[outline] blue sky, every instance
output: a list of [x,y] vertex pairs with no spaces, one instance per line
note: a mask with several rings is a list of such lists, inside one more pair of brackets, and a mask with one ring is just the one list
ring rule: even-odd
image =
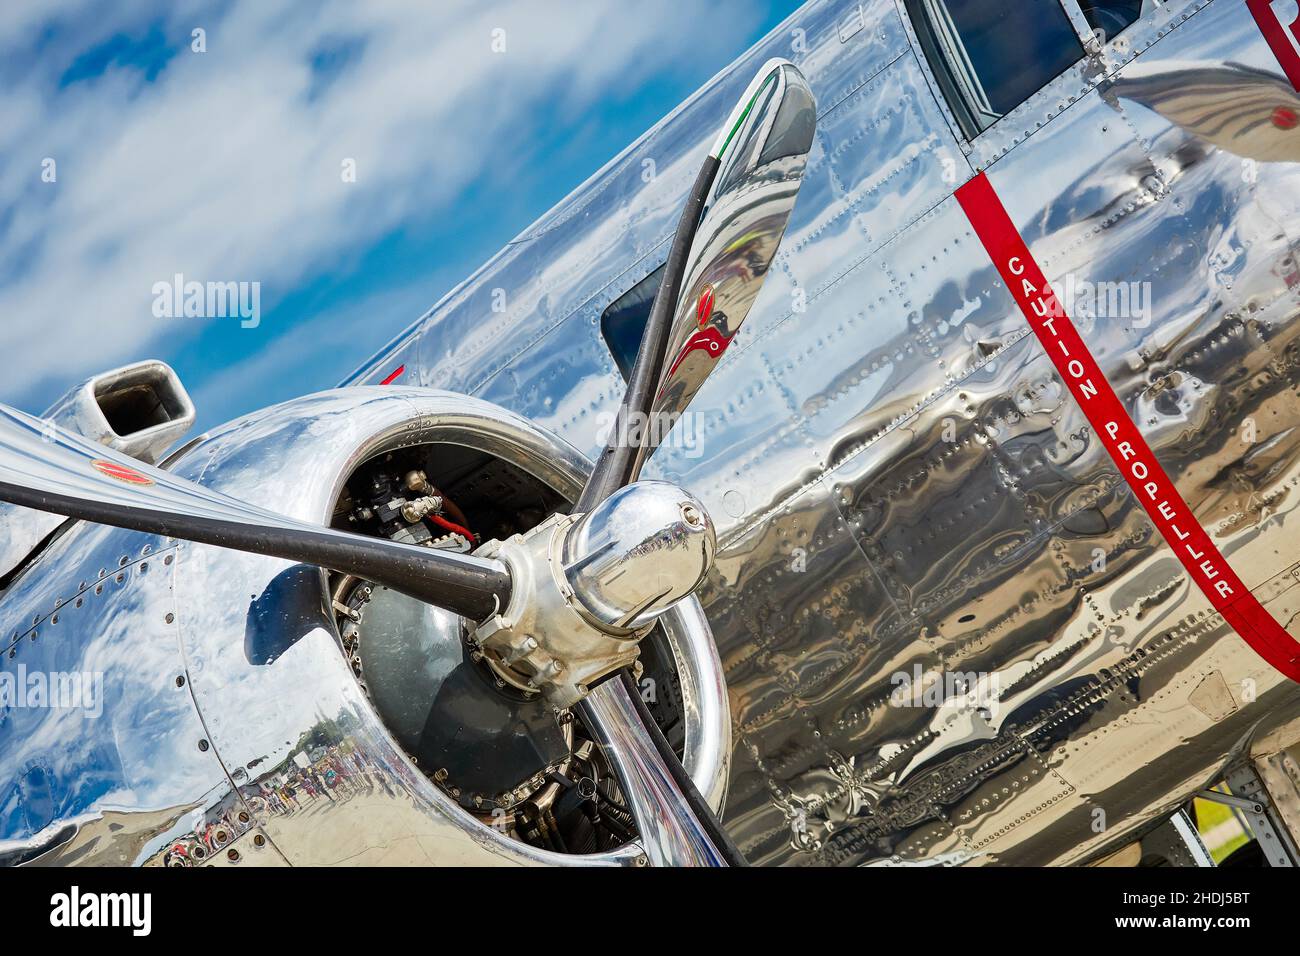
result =
[[[0,7],[0,344],[7,361],[0,401],[37,413],[72,384],[95,372],[143,358],[163,358],[176,368],[194,396],[202,427],[295,395],[333,385],[588,176],[799,6],[787,0],[628,4],[619,0],[473,2],[212,0],[17,0]],[[261,323],[245,329],[237,318],[155,317],[153,286],[178,274],[191,281],[260,282]],[[355,182],[344,181],[343,165],[355,162]]]

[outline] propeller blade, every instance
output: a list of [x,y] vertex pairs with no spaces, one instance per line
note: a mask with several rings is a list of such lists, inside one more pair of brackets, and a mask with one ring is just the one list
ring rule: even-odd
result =
[[[673,422],[683,413],[738,332],[759,293],[781,241],[798,194],[816,126],[815,101],[805,79],[793,65],[781,61],[758,80],[758,88],[738,128],[723,134],[716,149],[726,151],[702,222],[697,229],[666,351],[669,358],[651,412]],[[662,429],[648,429],[641,460],[651,451],[653,436],[662,434]]]
[[479,621],[509,603],[511,583],[506,566],[494,560],[444,552],[344,532],[291,519],[219,493],[146,464],[42,420],[0,404],[0,499],[21,506],[113,526],[306,563],[355,575]]
[[[575,511],[588,511],[619,488],[636,480],[662,429],[643,427],[652,415],[668,415],[671,423],[684,411],[739,330],[759,292],[782,237],[798,192],[816,127],[815,101],[805,78],[788,60],[772,59],[759,70],[723,126],[695,182],[678,225],[609,445],[599,458]],[[630,433],[643,435],[640,445],[631,446],[621,439]]]
[[[661,428],[644,428],[652,414],[681,415],[740,328],[758,294],[783,235],[799,189],[816,126],[815,102],[805,79],[791,63],[778,59],[768,61],[757,73],[720,132],[696,179],[678,224],[613,432],[573,510],[587,514],[621,488],[635,482]],[[659,764],[672,778],[672,789],[657,792],[657,804],[637,807],[636,818],[643,829],[658,817],[668,825],[653,843],[672,838],[679,852],[697,854],[694,858],[744,866],[744,859],[697,790],[648,712],[623,708],[620,720],[611,720],[612,709],[633,699],[622,685],[611,682],[594,687],[583,707],[597,728],[612,723],[625,727],[627,738],[615,754],[635,753],[635,763],[662,777]],[[635,423],[642,438],[638,446],[624,440]],[[636,690],[625,668],[622,679]],[[649,791],[643,782],[629,792]],[[619,767],[626,782],[631,769]]]

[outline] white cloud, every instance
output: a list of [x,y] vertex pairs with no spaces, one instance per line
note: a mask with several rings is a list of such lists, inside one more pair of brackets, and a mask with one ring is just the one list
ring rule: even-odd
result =
[[[193,279],[261,281],[264,302],[339,264],[343,249],[381,237],[408,219],[449,207],[497,156],[526,161],[542,106],[559,107],[560,122],[580,122],[583,111],[609,93],[626,94],[654,75],[697,61],[721,65],[721,49],[752,28],[756,15],[740,0],[683,11],[680,5],[591,0],[576,3],[330,2],[306,5],[280,0],[240,0],[208,9],[203,3],[110,5],[64,0],[52,4],[7,6],[0,14],[0,53],[31,45],[50,12],[61,18],[57,50],[74,56],[117,32],[140,33],[164,10],[166,39],[181,49],[152,84],[136,68],[119,66],[59,91],[48,63],[7,83],[0,110],[0,262],[24,263],[0,288],[0,344],[7,372],[0,398],[13,403],[51,374],[71,383],[87,373],[146,356],[158,338],[190,335],[194,327],[151,315],[152,284],[180,272]],[[311,69],[312,52],[346,41],[355,52],[335,81],[320,86]],[[48,155],[57,161],[58,183],[41,183],[41,160]],[[190,29],[207,30],[207,53],[189,52]],[[360,346],[348,366],[357,364],[386,338],[382,334]],[[342,159],[356,159],[358,183],[341,182]],[[506,54],[491,52],[492,30],[505,29]]]

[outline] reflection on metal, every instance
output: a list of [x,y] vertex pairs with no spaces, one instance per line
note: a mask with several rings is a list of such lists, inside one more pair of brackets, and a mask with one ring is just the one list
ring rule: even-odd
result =
[[688,260],[669,341],[662,382],[652,410],[674,422],[691,401],[735,337],[757,297],[781,241],[797,197],[816,128],[816,111],[812,93],[800,71],[788,63],[779,66],[761,83],[752,106],[727,146]]
[[715,543],[712,525],[697,499],[666,482],[637,482],[620,489],[584,516],[554,515],[527,532],[485,545],[477,554],[502,561],[509,570],[513,586],[510,603],[476,627],[470,637],[475,646],[502,680],[525,692],[541,692],[556,709],[566,709],[584,698],[590,686],[637,660],[639,642],[661,615],[694,592],[712,565]]
[[625,788],[649,863],[656,866],[722,866],[723,858],[687,806],[675,782],[664,766],[656,750],[643,731],[635,708],[620,680],[610,680],[593,689],[586,702],[586,713],[594,717],[594,728],[600,744],[614,765]]
[[564,537],[561,554],[562,574],[576,602],[602,627],[631,630],[643,628],[696,589],[712,566],[717,543],[712,524],[703,506],[693,495],[666,482],[647,481],[625,486],[580,519]]
[[154,534],[174,534],[185,539],[295,560],[362,576],[475,618],[487,613],[509,590],[509,577],[503,565],[489,559],[407,546],[399,543],[360,536],[293,519],[239,499],[213,491],[171,472],[133,463],[126,455],[105,448],[81,436],[0,404],[0,495],[5,501]]
[[0,502],[0,576],[8,575],[21,569],[24,561],[41,543],[44,539],[58,528],[66,519],[62,516],[12,505],[6,502]]
[[[42,437],[50,440],[53,429],[46,421],[151,464],[192,427],[195,412],[191,399],[175,372],[163,362],[151,360],[137,363],[94,376],[68,391],[42,414]],[[14,571],[65,520],[63,516],[0,502],[0,577]]]

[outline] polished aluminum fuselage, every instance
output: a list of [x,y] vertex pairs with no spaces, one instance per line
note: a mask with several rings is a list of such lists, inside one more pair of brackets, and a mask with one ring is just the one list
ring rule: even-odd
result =
[[[591,454],[624,385],[600,333],[601,311],[663,262],[677,213],[720,113],[763,59],[786,55],[805,73],[818,101],[818,136],[782,250],[746,325],[680,425],[694,434],[657,451],[645,474],[677,481],[704,500],[719,530],[719,565],[701,597],[723,656],[734,719],[734,764],[726,822],[754,862],[851,863],[897,860],[1045,863],[1077,862],[1151,823],[1212,778],[1238,745],[1261,752],[1300,735],[1277,730],[1300,717],[1300,688],[1280,677],[1222,622],[1144,515],[1019,313],[952,194],[983,169],[1053,283],[1120,283],[1149,295],[1146,315],[1073,317],[1111,382],[1203,525],[1268,610],[1295,635],[1300,557],[1292,515],[1300,469],[1299,275],[1292,250],[1300,229],[1300,134],[1271,123],[1272,110],[1300,103],[1242,2],[1167,1],[968,144],[946,111],[899,3],[810,3],[500,253],[353,378],[376,383],[404,364],[402,381],[466,392],[535,420]],[[899,675],[982,675],[1000,687],[994,707],[898,705]]]
[[[1300,231],[1300,134],[1269,122],[1273,109],[1300,104],[1243,4],[1234,0],[1168,0],[969,143],[943,104],[899,2],[812,2],[529,229],[348,380],[355,385],[384,382],[457,391],[508,409],[594,455],[625,386],[601,333],[601,312],[664,262],[679,210],[719,121],[760,62],[784,55],[806,75],[818,102],[818,136],[781,250],[744,327],[670,439],[651,458],[643,476],[676,481],[704,501],[718,531],[718,564],[700,595],[725,667],[734,733],[726,825],[753,863],[1077,863],[1123,843],[1217,777],[1226,761],[1300,739],[1300,689],[1269,668],[1215,613],[1145,516],[1027,327],[952,194],[985,170],[1049,278],[1148,289],[1146,315],[1072,317],[1179,490],[1242,578],[1281,624],[1300,635],[1300,551],[1290,530],[1300,474],[1300,281],[1290,237]],[[214,551],[88,526],[58,540],[0,604],[0,616],[22,652],[58,665],[54,602],[95,590],[100,566],[108,583],[79,639],[98,641],[138,670],[112,719],[69,753],[69,726],[23,713],[2,724],[1,836],[27,836],[57,823],[50,781],[83,788],[60,806],[83,807],[112,863],[156,859],[167,839],[248,804],[276,862],[479,862],[511,857],[468,831],[429,782],[405,769],[319,626],[293,645],[318,704],[289,715],[274,713],[287,661],[252,669],[222,641],[245,630],[250,599],[201,574]],[[368,754],[383,754],[385,795],[321,813],[334,828],[323,842],[304,817],[268,811],[200,739],[243,767],[284,745],[240,728],[279,720],[298,732],[342,717]],[[311,444],[283,412],[261,425],[256,414],[181,460],[186,473],[208,482],[228,460],[225,491],[248,494],[270,479],[234,451],[243,442]],[[259,503],[315,521],[327,512],[339,461],[318,485],[300,460],[293,475],[310,489]],[[997,690],[975,707],[962,693],[899,695],[899,684],[920,675],[944,689],[954,674]],[[315,439],[342,452],[349,415],[384,426],[386,412],[332,414]],[[107,836],[117,793],[141,846]],[[582,462],[556,446],[564,482],[574,485]],[[235,614],[226,630],[209,633],[184,621]],[[194,669],[194,688],[177,688],[178,667]],[[70,844],[91,863],[95,842]]]

